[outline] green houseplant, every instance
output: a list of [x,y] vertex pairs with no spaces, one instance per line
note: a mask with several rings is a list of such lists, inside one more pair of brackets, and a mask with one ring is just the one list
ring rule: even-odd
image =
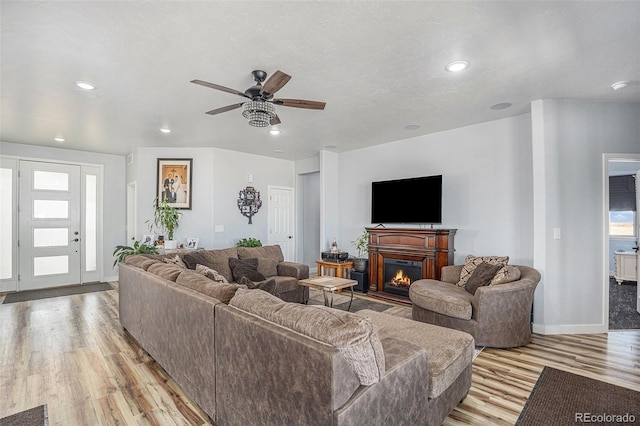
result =
[[364,272],[367,270],[368,262],[368,258],[364,256],[368,253],[369,233],[365,229],[363,233],[358,236],[355,240],[351,241],[351,244],[356,248],[357,252],[357,256],[354,260],[354,269],[359,272]]
[[236,244],[236,247],[261,247],[262,245],[261,241],[259,239],[248,237],[250,238],[243,238],[239,240]]
[[175,248],[175,243],[173,240],[174,232],[179,226],[179,221],[181,213],[175,208],[169,205],[165,199],[160,201],[156,197],[153,204],[154,208],[154,219],[146,221],[148,224],[150,232],[156,230],[163,233],[166,232],[167,239],[169,244],[165,240],[165,248]]
[[156,254],[159,252],[155,246],[143,244],[141,241],[134,241],[133,246],[128,246],[120,245],[116,246],[113,252],[113,255],[115,258],[113,265],[114,268],[118,263],[123,261],[127,256],[137,254]]

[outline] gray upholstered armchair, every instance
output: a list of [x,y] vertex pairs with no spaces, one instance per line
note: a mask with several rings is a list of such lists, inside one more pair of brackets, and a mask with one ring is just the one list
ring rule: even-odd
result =
[[410,298],[413,304],[412,319],[419,321],[464,331],[472,335],[475,339],[476,345],[501,348],[514,347],[526,345],[531,339],[531,312],[534,291],[541,277],[538,271],[530,267],[517,265],[521,273],[520,279],[509,283],[480,287],[474,295],[466,291],[464,287],[457,286],[463,265],[444,266],[441,271],[441,281],[426,279],[415,281],[410,288]]

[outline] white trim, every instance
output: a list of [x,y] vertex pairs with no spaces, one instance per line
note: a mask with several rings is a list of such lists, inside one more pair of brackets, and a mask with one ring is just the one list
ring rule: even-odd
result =
[[111,282],[118,281],[119,278],[118,275],[114,275],[110,276],[106,276],[102,278],[101,282]]
[[[603,287],[603,293],[602,316],[604,323],[604,332],[608,331],[609,325],[609,276],[610,272],[609,252],[610,248],[609,221],[609,162],[614,161],[640,161],[640,154],[608,153],[602,153],[602,159],[603,163],[602,167],[603,173],[602,172],[603,193],[602,212],[603,222],[602,227],[604,248],[603,249],[603,263],[602,267],[603,273],[602,279]],[[636,218],[639,216],[636,213]]]
[[608,332],[608,318],[607,320],[607,324],[575,324],[555,325],[545,326],[547,325],[532,323],[532,331],[535,333],[547,335],[562,334],[599,334]]

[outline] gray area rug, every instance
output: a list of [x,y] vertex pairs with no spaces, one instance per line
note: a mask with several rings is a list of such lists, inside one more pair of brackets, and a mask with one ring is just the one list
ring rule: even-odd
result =
[[0,426],[48,426],[48,420],[47,405],[42,405],[0,419]]
[[7,294],[3,303],[4,304],[42,299],[86,293],[113,290],[110,284],[105,282],[98,283],[93,283],[61,287],[17,292]]
[[640,418],[640,392],[549,367],[545,366],[515,425],[524,426],[545,426],[582,424],[586,423],[602,425],[607,424],[637,424]]
[[616,330],[640,329],[640,314],[636,311],[637,283],[633,281],[624,281],[619,286],[615,280],[611,277],[609,287],[609,330]]

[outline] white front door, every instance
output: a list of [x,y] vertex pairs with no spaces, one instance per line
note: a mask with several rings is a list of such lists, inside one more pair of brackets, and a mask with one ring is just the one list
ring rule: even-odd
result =
[[295,226],[294,205],[294,192],[293,188],[277,187],[268,187],[269,196],[268,199],[269,203],[268,212],[269,231],[268,240],[268,245],[279,244],[281,248],[286,261],[295,261],[295,240],[293,231]]
[[29,161],[20,161],[19,168],[20,189],[19,194],[19,290],[26,290],[80,283],[81,279],[80,254],[80,196],[81,192],[80,175],[80,166]]

